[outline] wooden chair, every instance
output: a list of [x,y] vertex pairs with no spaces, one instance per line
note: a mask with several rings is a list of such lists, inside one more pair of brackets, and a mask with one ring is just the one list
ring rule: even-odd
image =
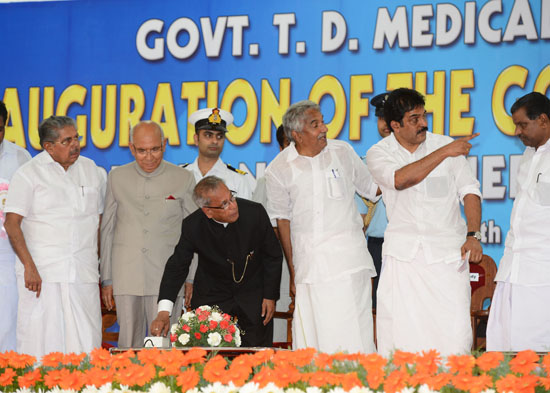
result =
[[294,301],[295,301],[294,297],[291,297],[291,301],[288,311],[283,312],[281,311],[277,311],[273,314],[275,319],[282,319],[286,320],[287,326],[287,341],[281,342],[274,342],[273,347],[285,349],[292,349],[292,326],[293,314],[295,305]]
[[[497,272],[497,267],[493,259],[487,255],[483,255],[482,259],[480,263],[474,263],[470,262],[470,273],[471,297],[471,319],[473,334],[473,345],[474,349],[485,348],[485,337],[478,337],[478,330],[482,321],[487,322],[489,314],[490,304],[496,285],[494,280]],[[487,300],[489,303],[488,307],[484,307]]]
[[115,346],[109,343],[112,342],[118,342],[119,332],[117,331],[107,331],[107,329],[113,327],[117,321],[116,308],[109,310],[102,305],[101,311],[102,313],[102,348],[108,349]]

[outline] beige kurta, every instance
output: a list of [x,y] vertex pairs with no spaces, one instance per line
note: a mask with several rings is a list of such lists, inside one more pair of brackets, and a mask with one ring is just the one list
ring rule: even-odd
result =
[[154,173],[146,173],[134,162],[118,167],[109,173],[106,199],[101,229],[101,281],[112,280],[114,295],[130,295],[139,296],[158,295],[160,282],[166,261],[172,254],[180,236],[182,219],[197,209],[191,197],[195,182],[191,173],[170,163],[163,161]]

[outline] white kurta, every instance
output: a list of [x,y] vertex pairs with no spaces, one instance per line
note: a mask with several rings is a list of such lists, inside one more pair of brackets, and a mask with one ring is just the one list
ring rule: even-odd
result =
[[[82,156],[66,171],[44,151],[22,166],[13,177],[8,195],[5,211],[24,216],[21,225],[27,247],[42,279],[43,285],[39,299],[24,288],[24,267],[17,257],[16,269],[20,298],[18,307],[19,313],[17,327],[17,351],[40,357],[44,350],[87,352],[101,344],[101,320],[98,287],[99,278],[97,244],[99,217],[102,212],[106,182],[106,173],[91,160]],[[46,329],[50,320],[56,326],[63,325],[61,329]],[[53,349],[48,343],[55,343]]]
[[517,188],[518,192],[512,208],[510,228],[506,238],[504,254],[500,262],[496,278],[497,286],[492,302],[487,332],[487,350],[518,351],[528,349],[547,352],[550,348],[550,308],[547,304],[550,299],[550,140],[536,150],[531,147],[527,147],[521,159],[516,178],[518,182]]
[[12,249],[3,225],[5,217],[3,212],[8,192],[10,180],[17,169],[31,158],[30,154],[24,149],[4,139],[0,146],[0,300],[0,313],[3,317],[0,320],[0,352],[16,349],[16,329],[17,303],[18,299],[15,272],[15,255]]
[[[295,341],[295,347],[313,346],[322,351],[342,350],[372,352],[374,348],[372,330],[371,296],[370,287],[363,286],[361,291],[355,286],[351,288],[350,283],[362,271],[369,277],[375,275],[375,269],[362,232],[362,222],[354,201],[355,191],[371,199],[376,199],[377,187],[365,165],[349,144],[335,140],[329,140],[327,146],[315,157],[300,156],[293,142],[275,158],[266,170],[268,210],[271,219],[286,219],[290,221],[290,229],[296,288],[296,310],[300,310],[301,318],[295,313],[296,322],[293,327],[295,337],[305,337]],[[356,310],[367,310],[352,315],[364,329],[352,329],[342,301]],[[330,313],[327,324],[304,315],[319,315]],[[327,287],[334,293],[342,294],[338,298],[323,296]],[[333,331],[339,331],[341,335],[333,336]]]
[[[395,172],[402,167],[419,160],[454,140],[449,137],[427,133],[425,141],[412,153],[402,147],[393,133],[369,149],[367,156],[367,163],[375,180],[382,189],[388,220],[383,247],[384,260],[377,295],[377,335],[379,352],[387,356],[392,349],[411,351],[435,349],[444,354],[470,351],[472,338],[469,312],[470,302],[470,289],[468,277],[461,269],[461,247],[465,241],[467,228],[460,211],[460,203],[467,194],[481,195],[478,182],[464,156],[448,158],[441,163],[420,183],[404,190],[395,190]],[[457,315],[450,317],[440,310],[451,310]],[[444,281],[439,281],[438,276],[445,277]]]
[[229,189],[237,192],[237,197],[248,199],[250,200],[254,191],[256,186],[256,182],[253,176],[249,173],[239,173],[234,170],[228,168],[228,167],[219,157],[217,161],[207,174],[203,176],[198,166],[197,159],[192,163],[184,167],[186,169],[192,172],[195,178],[196,184],[203,178],[209,176],[216,176],[224,180]]

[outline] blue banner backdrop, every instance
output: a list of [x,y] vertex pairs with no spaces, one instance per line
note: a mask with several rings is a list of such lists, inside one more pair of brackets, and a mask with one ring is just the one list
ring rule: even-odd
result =
[[2,48],[0,94],[11,112],[5,138],[26,147],[34,156],[39,150],[37,124],[50,114],[65,114],[78,120],[79,133],[84,136],[82,154],[92,158],[106,170],[132,160],[128,147],[128,128],[143,118],[160,121],[170,142],[165,159],[177,164],[192,162],[196,155],[187,115],[198,108],[214,105],[233,112],[236,120],[228,135],[222,158],[227,162],[260,176],[279,150],[273,134],[289,104],[307,98],[320,102],[330,137],[349,141],[361,157],[378,139],[373,108],[367,104],[374,95],[399,87],[412,87],[426,95],[431,131],[456,137],[480,132],[469,157],[483,188],[483,238],[486,252],[498,262],[501,256],[515,190],[514,181],[518,159],[524,148],[514,134],[509,108],[517,97],[534,90],[547,94],[550,83],[549,49],[550,31],[550,0],[480,1],[313,1],[201,1],[91,0],[8,4],[0,4]]

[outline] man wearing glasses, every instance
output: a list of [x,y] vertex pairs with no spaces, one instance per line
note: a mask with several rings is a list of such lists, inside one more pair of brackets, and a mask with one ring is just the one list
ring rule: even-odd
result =
[[[197,208],[191,196],[195,181],[191,173],[162,159],[167,144],[162,129],[157,123],[150,121],[143,121],[134,126],[130,132],[130,150],[136,160],[114,169],[109,173],[101,231],[101,277],[103,302],[108,309],[112,309],[116,302],[117,320],[120,326],[118,346],[124,348],[142,347],[148,327],[156,316],[156,306],[160,282],[166,261],[171,254],[180,236],[182,220]],[[177,297],[177,309],[181,311],[183,295]],[[179,315],[174,312],[174,323]]]
[[106,179],[105,171],[97,167],[93,161],[80,155],[80,139],[73,119],[63,116],[52,116],[41,123],[38,130],[41,145],[44,150],[19,169],[12,178],[5,210],[6,216],[5,227],[17,257],[16,272],[19,295],[17,326],[17,351],[35,356],[39,359],[44,354],[57,351],[68,353],[88,352],[101,345],[101,317],[98,281],[98,233],[104,198]]
[[187,275],[194,253],[198,254],[198,265],[195,277],[194,292],[191,302],[193,309],[202,305],[217,305],[226,313],[238,318],[239,324],[246,334],[242,337],[242,346],[272,346],[273,338],[273,324],[272,319],[279,293],[282,264],[282,256],[281,249],[265,209],[259,204],[245,199],[235,198],[235,193],[226,186],[222,179],[212,176],[207,176],[196,185],[193,194],[193,199],[200,208],[183,220],[180,240],[166,265],[160,286],[158,314],[151,327],[152,335],[166,335],[170,329],[169,315],[172,311],[174,301]]
[[[414,90],[401,88],[390,93],[384,106],[384,117],[392,133],[369,149],[366,157],[367,165],[380,188],[387,211],[388,222],[383,243],[383,263],[377,297],[377,338],[378,352],[385,356],[396,349],[414,352],[435,349],[445,355],[470,352],[472,337],[470,321],[470,290],[468,261],[479,262],[482,256],[480,228],[481,208],[479,185],[465,157],[473,146],[468,142],[479,134],[454,140],[450,137],[428,133],[424,97]],[[467,223],[461,218],[460,201],[463,205]]]

